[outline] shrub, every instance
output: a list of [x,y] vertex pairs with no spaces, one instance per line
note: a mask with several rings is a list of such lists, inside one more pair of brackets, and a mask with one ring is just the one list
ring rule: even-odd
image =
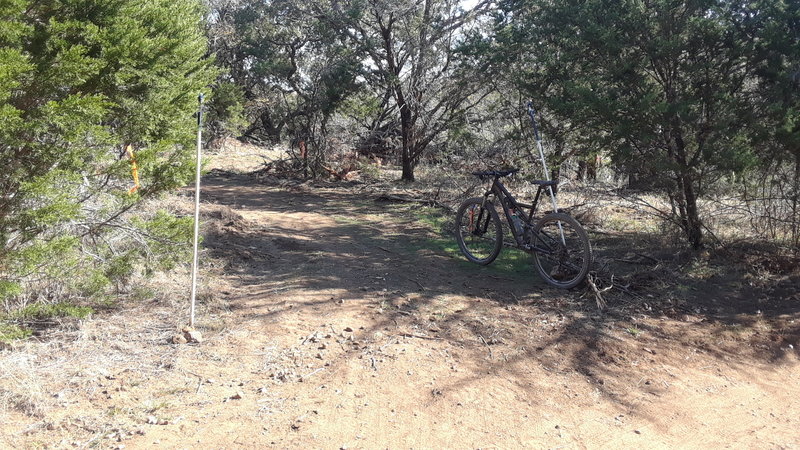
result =
[[[68,292],[91,296],[119,283],[140,267],[153,267],[175,260],[175,246],[185,245],[190,235],[190,222],[163,214],[133,220],[142,201],[186,183],[194,172],[193,150],[197,94],[217,77],[202,28],[202,9],[200,0],[59,0],[39,2],[24,0],[0,0],[0,137],[0,159],[5,164],[0,174],[0,298],[8,310],[14,298],[55,298]],[[142,187],[132,192],[132,166],[126,151],[128,145],[133,149]]]

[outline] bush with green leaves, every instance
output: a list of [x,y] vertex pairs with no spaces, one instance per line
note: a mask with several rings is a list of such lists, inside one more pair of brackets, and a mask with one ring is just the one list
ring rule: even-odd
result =
[[[766,188],[763,200],[779,196],[786,207],[776,217],[793,225],[790,235],[798,236],[800,161],[798,156],[797,97],[800,68],[798,53],[800,10],[795,2],[780,0],[729,1],[715,0],[663,0],[622,2],[610,0],[511,0],[500,2],[492,32],[473,36],[470,50],[494,73],[509,74],[514,84],[546,111],[543,128],[557,146],[568,141],[585,157],[607,152],[616,168],[630,177],[632,187],[665,194],[670,206],[657,212],[680,227],[687,243],[696,249],[704,245],[709,228],[702,213],[702,201],[709,198],[730,178],[749,174],[757,166],[780,167],[788,176],[776,178],[770,170],[757,175],[771,184],[793,186],[777,193]],[[555,151],[557,164],[564,153]]]
[[[121,283],[136,269],[159,267],[174,260],[191,236],[191,219],[180,219],[163,212],[144,214],[138,212],[142,202],[188,182],[194,171],[193,147],[196,121],[197,96],[218,74],[208,53],[202,22],[204,12],[200,0],[59,0],[40,2],[28,0],[0,0],[0,151],[3,169],[0,173],[0,298],[7,310],[17,302],[39,299],[54,301],[67,295],[92,296]],[[128,145],[133,149],[142,186],[135,192],[128,192],[133,185],[131,162],[125,150]]]

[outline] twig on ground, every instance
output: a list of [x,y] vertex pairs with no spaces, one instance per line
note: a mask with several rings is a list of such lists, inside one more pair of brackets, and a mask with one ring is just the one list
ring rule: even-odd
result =
[[301,376],[301,380],[304,380],[313,375],[325,369],[323,368],[325,367],[320,367],[309,373],[305,375]]
[[413,282],[417,284],[423,291],[427,290],[428,289],[424,286],[418,281],[414,279],[407,277],[406,277],[408,280]]
[[386,193],[377,197],[376,201],[380,202],[401,203],[415,203],[427,206],[440,207],[448,210],[452,210],[451,208],[441,203],[436,198],[438,194],[435,194],[433,199],[418,198]]
[[442,338],[427,336],[409,333],[400,333],[399,332],[400,336],[407,337],[422,339],[433,340],[443,340]]
[[610,290],[614,287],[613,280],[613,274],[611,277],[611,281],[609,285],[604,288],[600,289],[597,287],[596,280],[597,280],[596,276],[590,273],[586,276],[587,283],[593,292],[595,296],[596,301],[598,308],[602,310],[607,304],[602,294]]
[[658,264],[658,263],[662,262],[661,261],[653,257],[640,253],[635,253],[635,255],[639,256],[646,259],[650,260]]
[[484,339],[482,335],[479,335],[478,337],[484,344],[487,348],[489,352],[490,359],[493,359],[493,352],[490,346],[486,340]]

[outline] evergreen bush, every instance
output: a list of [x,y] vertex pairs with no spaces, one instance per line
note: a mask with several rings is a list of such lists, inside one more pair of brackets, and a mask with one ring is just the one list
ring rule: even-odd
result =
[[[69,297],[92,297],[124,285],[127,278],[136,271],[171,266],[186,248],[191,236],[191,218],[177,218],[164,211],[145,214],[138,208],[145,200],[186,183],[193,176],[196,97],[218,74],[209,55],[203,29],[203,9],[200,0],[59,0],[40,2],[25,0],[0,0],[0,162],[0,298],[6,311],[34,300],[57,302]],[[128,145],[133,151],[141,186],[135,191]]]

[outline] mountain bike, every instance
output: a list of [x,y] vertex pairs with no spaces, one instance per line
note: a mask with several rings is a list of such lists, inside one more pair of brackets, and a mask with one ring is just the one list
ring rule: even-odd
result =
[[[534,255],[534,264],[541,277],[551,285],[566,289],[575,287],[585,279],[589,271],[592,257],[591,246],[586,232],[577,220],[567,214],[558,212],[554,190],[559,182],[551,180],[532,180],[538,187],[534,200],[530,205],[518,202],[499,179],[516,174],[520,169],[477,171],[472,174],[483,180],[491,179],[492,183],[483,196],[466,200],[459,207],[456,217],[456,239],[461,251],[469,261],[483,265],[493,263],[505,245],[514,247]],[[534,225],[533,221],[542,192],[549,191],[554,211],[544,215]],[[529,102],[528,109],[545,172],[548,173],[544,156],[534,117],[535,112]],[[505,243],[503,228],[498,212],[498,205],[502,210],[514,241]]]
[[[567,289],[574,287],[581,283],[589,272],[591,260],[591,248],[587,233],[577,220],[565,213],[555,212],[544,215],[534,225],[533,220],[542,191],[546,188],[557,185],[557,181],[533,180],[538,186],[537,192],[532,204],[519,203],[500,181],[502,177],[513,175],[519,169],[473,172],[480,179],[493,179],[490,189],[483,196],[466,200],[461,204],[456,216],[456,238],[461,251],[469,261],[483,265],[491,264],[500,253],[505,244],[533,254],[535,266],[541,277],[548,283],[556,287]],[[498,202],[503,212],[514,240],[513,242],[505,242],[503,228],[494,199]],[[523,208],[529,208],[528,213]]]

